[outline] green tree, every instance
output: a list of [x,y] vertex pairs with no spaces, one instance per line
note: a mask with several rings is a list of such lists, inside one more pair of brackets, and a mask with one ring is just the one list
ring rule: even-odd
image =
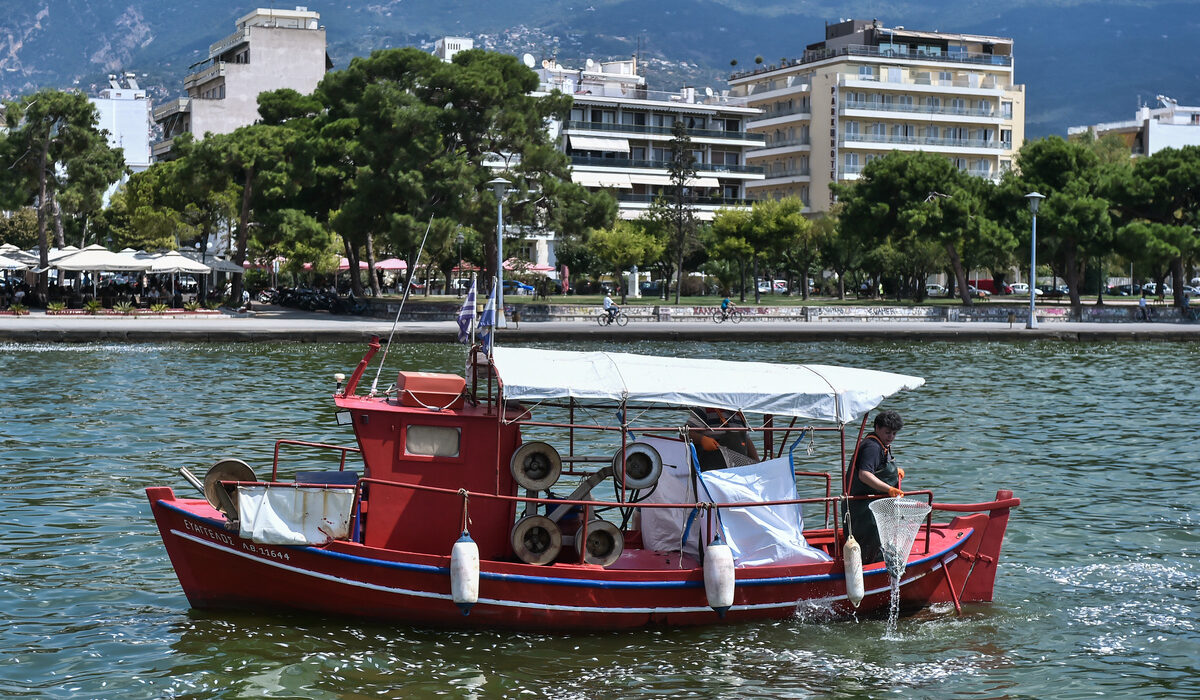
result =
[[621,290],[622,304],[626,303],[628,290],[626,285],[621,283],[622,272],[635,265],[641,265],[662,255],[664,249],[661,241],[643,231],[635,222],[619,220],[610,228],[593,231],[589,244],[597,258],[613,272]]
[[[7,130],[3,151],[8,164],[6,169],[0,169],[0,196],[11,206],[34,204],[38,215],[38,243],[40,250],[40,268],[47,268],[50,244],[48,229],[60,193],[71,187],[69,203],[78,212],[90,212],[99,194],[124,173],[123,157],[120,151],[109,148],[102,132],[97,129],[97,111],[84,95],[48,89],[5,104]],[[48,275],[44,271],[38,278],[39,295],[45,300],[48,290]],[[60,235],[57,245],[64,245]]]
[[38,243],[38,226],[36,213],[32,207],[21,207],[13,211],[0,214],[0,243],[10,244],[22,249],[30,249]]
[[[1027,192],[1036,190],[1047,197],[1038,210],[1038,259],[1047,259],[1055,270],[1060,271],[1068,286],[1074,317],[1081,318],[1080,286],[1086,261],[1097,259],[1112,249],[1113,223],[1110,215],[1111,203],[1105,196],[1114,167],[1103,165],[1098,155],[1086,145],[1053,136],[1039,140],[1026,142],[1017,157],[1021,189]],[[1023,202],[1013,201],[1010,206],[1021,209]],[[1029,219],[1025,218],[1027,230]]]
[[[986,225],[981,189],[987,186],[981,181],[975,182],[955,168],[944,156],[923,152],[894,152],[867,164],[858,182],[833,186],[843,205],[841,217],[842,230],[868,244],[890,243],[895,256],[878,256],[872,259],[877,266],[888,260],[897,260],[908,273],[900,275],[899,285],[909,287],[917,299],[924,296],[924,278],[939,267],[926,245],[933,242],[943,250],[955,275],[963,305],[971,305],[962,253],[972,238],[996,231],[996,227]],[[894,274],[899,269],[887,262],[890,267],[876,270],[881,277],[886,269]]]
[[666,205],[661,208],[660,218],[668,223],[669,238],[667,248],[674,263],[676,279],[675,304],[678,304],[683,281],[684,256],[697,245],[696,234],[696,224],[693,205],[695,196],[694,187],[688,184],[695,178],[697,170],[690,137],[685,124],[677,119],[672,126],[672,138],[669,144],[670,157],[667,166],[670,183],[667,189]]
[[[711,266],[718,261],[726,261],[736,264],[739,284],[739,301],[745,303],[746,277],[746,269],[754,255],[755,249],[751,242],[753,221],[751,211],[743,208],[735,209],[721,208],[716,214],[707,235]],[[728,289],[731,286],[727,280],[721,279]]]
[[[1118,170],[1112,180],[1110,190],[1120,213],[1120,228],[1117,233],[1118,245],[1131,259],[1141,259],[1145,264],[1170,271],[1175,305],[1182,306],[1183,286],[1186,282],[1184,271],[1185,263],[1194,262],[1200,252],[1200,146],[1186,146],[1180,149],[1168,148],[1136,161],[1131,169]],[[1160,277],[1156,281],[1160,288],[1164,280]]]

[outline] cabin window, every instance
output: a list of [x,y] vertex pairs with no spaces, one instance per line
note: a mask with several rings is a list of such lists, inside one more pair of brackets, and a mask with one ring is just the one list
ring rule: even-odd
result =
[[438,457],[458,457],[460,450],[460,429],[455,427],[416,425],[409,425],[406,431],[405,454]]

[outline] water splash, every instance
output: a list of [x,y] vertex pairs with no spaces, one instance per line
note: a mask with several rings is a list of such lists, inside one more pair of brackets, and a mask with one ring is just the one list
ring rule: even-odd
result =
[[902,637],[897,632],[899,612],[900,594],[900,577],[896,575],[890,575],[890,595],[889,612],[886,629],[882,639],[890,641],[902,641]]

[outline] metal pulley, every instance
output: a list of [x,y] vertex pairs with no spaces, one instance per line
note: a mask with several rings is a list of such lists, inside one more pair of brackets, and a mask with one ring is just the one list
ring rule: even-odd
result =
[[515,523],[511,535],[511,542],[514,552],[519,559],[529,564],[544,565],[554,561],[562,548],[562,535],[557,523],[544,516],[532,515],[521,518]]
[[593,519],[586,524],[586,539],[584,535],[585,527],[581,526],[574,536],[575,551],[582,556],[585,563],[603,566],[608,566],[615,562],[622,554],[624,545],[624,536],[620,529],[612,523],[601,519]]
[[534,491],[545,491],[557,481],[561,474],[561,459],[557,450],[552,446],[544,442],[530,442],[522,445],[514,453],[510,461],[510,470],[515,481],[524,488]]
[[[624,451],[624,487],[633,490],[646,489],[656,484],[662,472],[662,459],[658,451],[648,443],[642,442],[634,442],[627,445]],[[618,484],[622,483],[620,477],[622,471],[622,451],[618,449],[613,459],[613,472]]]

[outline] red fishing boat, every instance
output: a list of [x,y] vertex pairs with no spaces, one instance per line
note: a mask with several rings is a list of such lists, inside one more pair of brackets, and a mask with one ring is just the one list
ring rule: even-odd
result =
[[[466,376],[401,372],[388,391],[359,394],[360,381],[381,345],[375,340],[347,382],[340,374],[334,399],[340,420],[353,426],[357,446],[337,446],[280,439],[267,481],[239,460],[222,460],[201,482],[182,470],[206,498],[182,498],[165,485],[146,489],[168,555],[191,606],[203,609],[287,610],[436,626],[466,626],[578,631],[779,619],[810,611],[833,618],[888,610],[893,580],[883,563],[847,568],[839,525],[845,469],[872,409],[893,393],[923,385],[921,378],[861,369],[498,347],[489,355],[472,349]],[[897,583],[903,609],[990,601],[1010,510],[1020,502],[1004,489],[991,501],[971,504],[939,504],[928,490],[904,495],[951,517],[946,523],[923,517]],[[294,447],[329,455],[324,468],[289,473],[279,454]],[[830,435],[837,464],[818,468],[795,448]],[[804,508],[817,524],[803,526]]]

